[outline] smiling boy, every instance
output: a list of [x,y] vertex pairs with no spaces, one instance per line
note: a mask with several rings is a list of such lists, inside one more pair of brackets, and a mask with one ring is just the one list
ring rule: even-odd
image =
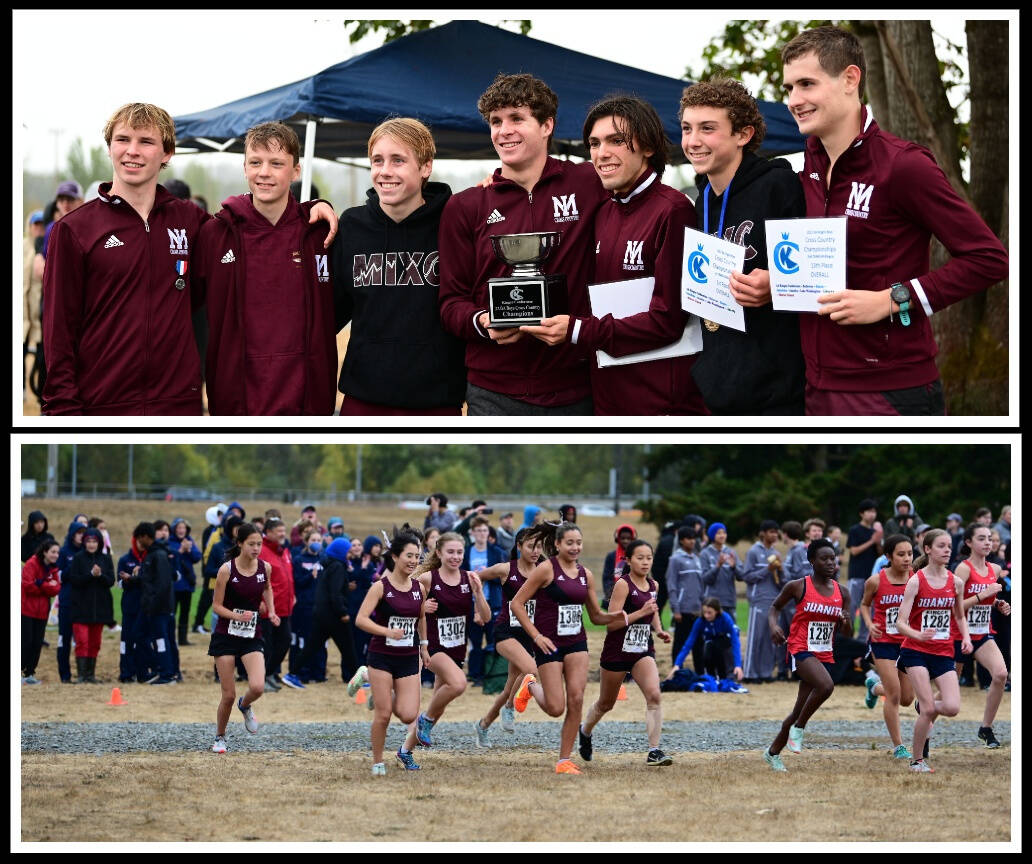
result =
[[[869,107],[862,104],[866,70],[863,48],[854,34],[829,25],[802,32],[781,50],[788,107],[807,140],[802,177],[807,217],[846,217],[846,291],[821,296],[820,315],[801,315],[801,343],[806,365],[806,412],[810,415],[943,415],[945,409],[930,318],[933,313],[1008,277],[1007,251],[980,218],[952,188],[927,148],[885,133],[874,120]],[[929,271],[929,242],[933,233],[953,256],[943,267]]]
[[704,348],[692,368],[692,375],[711,413],[723,415],[802,415],[804,408],[804,371],[796,313],[775,313],[771,304],[764,220],[804,216],[805,204],[798,176],[785,159],[768,160],[756,155],[767,129],[755,99],[740,82],[719,77],[684,89],[680,105],[682,150],[696,172],[700,196],[696,203],[700,230],[745,247],[744,273],[733,273],[730,284],[732,296],[744,309],[746,332],[706,321],[702,335]]
[[225,199],[222,210],[200,230],[194,277],[207,299],[209,338],[206,365],[207,394],[210,414],[253,415],[329,415],[334,411],[337,363],[333,300],[328,255],[324,247],[328,227],[322,222],[309,224],[309,215],[315,202],[298,203],[290,193],[290,184],[300,176],[300,145],[295,131],[282,123],[263,123],[248,130],[245,140],[244,173],[251,193]]

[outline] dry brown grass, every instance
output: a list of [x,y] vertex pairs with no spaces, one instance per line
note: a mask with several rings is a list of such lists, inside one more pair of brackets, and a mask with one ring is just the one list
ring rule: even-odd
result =
[[[122,756],[52,756],[32,754],[22,756],[22,841],[478,841],[820,841],[980,841],[1009,839],[1009,761],[1003,758],[991,784],[967,754],[945,751],[936,757],[936,775],[912,775],[880,753],[865,751],[811,752],[788,758],[790,774],[773,774],[754,751],[684,755],[670,769],[647,769],[639,755],[599,755],[580,777],[554,775],[550,754],[497,751],[488,756],[430,752],[422,758],[423,771],[410,774],[390,765],[386,778],[372,778],[365,753],[329,754],[296,751],[277,754],[137,754]],[[899,818],[884,818],[863,805],[886,800]],[[918,837],[910,816],[921,813]],[[963,819],[949,802],[963,801]]]

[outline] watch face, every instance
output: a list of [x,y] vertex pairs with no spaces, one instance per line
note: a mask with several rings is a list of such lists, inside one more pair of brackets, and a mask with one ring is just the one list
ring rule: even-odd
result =
[[899,304],[910,301],[910,292],[905,286],[899,283],[895,283],[891,288],[890,298],[894,301]]

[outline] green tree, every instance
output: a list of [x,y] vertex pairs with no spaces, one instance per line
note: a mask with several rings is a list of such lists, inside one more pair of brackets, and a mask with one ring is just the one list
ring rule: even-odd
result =
[[82,185],[84,189],[95,181],[109,181],[112,177],[112,169],[110,160],[106,151],[102,146],[92,147],[87,155],[81,138],[77,138],[70,146],[66,156],[66,161],[70,175]]

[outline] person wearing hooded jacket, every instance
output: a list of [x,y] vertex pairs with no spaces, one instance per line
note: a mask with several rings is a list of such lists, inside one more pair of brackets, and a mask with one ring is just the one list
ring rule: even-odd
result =
[[894,501],[894,507],[893,516],[886,521],[884,528],[884,536],[889,536],[893,534],[902,534],[910,539],[912,545],[917,546],[916,537],[916,526],[921,525],[924,521],[916,511],[913,501],[910,497],[904,494],[899,494]]
[[[347,596],[350,620],[354,621],[358,611],[367,593],[378,574],[383,561],[382,556],[383,543],[381,538],[369,534],[362,543],[362,554],[353,565],[350,574],[349,591]],[[356,664],[362,664],[365,659],[371,635],[356,626],[351,628],[355,660]]]
[[452,191],[445,183],[429,182],[435,150],[432,134],[422,123],[411,118],[391,118],[375,128],[367,141],[373,187],[368,190],[366,203],[341,213],[341,229],[332,248],[336,331],[351,323],[351,330],[337,388],[345,395],[340,415],[459,415],[466,392],[465,343],[446,331],[440,319],[438,232],[441,215]]
[[263,605],[260,615],[262,622],[261,628],[265,644],[266,672],[266,688],[271,691],[282,689],[277,679],[279,666],[289,651],[291,630],[290,619],[295,601],[292,559],[287,543],[287,529],[285,523],[278,519],[272,518],[266,522],[259,558],[266,562],[273,591],[275,611],[280,619],[279,626],[272,626],[268,611]]
[[129,551],[118,560],[116,570],[118,583],[122,590],[121,601],[121,617],[119,683],[126,683],[135,680],[144,684],[153,676],[149,667],[150,653],[147,647],[146,621],[142,613],[140,569],[147,552],[137,542],[142,523],[134,529]]
[[213,415],[331,415],[335,407],[337,356],[328,252],[323,248],[328,231],[326,224],[308,222],[314,202],[298,203],[290,193],[290,182],[300,176],[300,144],[294,131],[282,123],[264,123],[247,130],[244,165],[250,193],[225,199],[222,210],[200,228],[194,259],[194,279],[207,304],[209,338],[205,368],[209,412]]
[[[223,509],[219,526],[207,535],[202,554],[202,571],[203,587],[195,613],[193,631],[202,634],[209,633],[204,626],[204,617],[211,608],[218,569],[224,561],[225,555],[234,544],[233,534],[237,525],[242,523],[245,513],[243,507],[236,501]],[[229,519],[234,520],[230,526]]]
[[189,617],[192,594],[196,586],[196,576],[193,566],[201,560],[203,554],[190,535],[191,526],[183,517],[176,517],[171,524],[171,536],[169,542],[169,548],[172,555],[176,576],[173,586],[174,598],[174,607],[178,612],[177,645],[189,645],[187,634],[189,627]]
[[614,533],[615,549],[607,554],[604,560],[602,575],[602,583],[603,591],[602,608],[607,608],[610,596],[615,585],[615,580],[623,573],[623,564],[626,559],[625,551],[630,542],[637,538],[636,528],[629,524],[621,524]]
[[75,642],[77,683],[99,683],[95,676],[96,664],[104,626],[113,619],[113,606],[111,590],[115,580],[113,563],[109,555],[102,551],[104,541],[100,531],[95,528],[86,528],[83,534],[82,549],[75,554],[68,572],[67,581],[70,587],[69,598],[69,610]]
[[34,554],[23,564],[21,584],[21,667],[23,684],[39,684],[34,674],[39,658],[49,612],[50,599],[60,591],[60,574],[57,563],[60,547],[56,540],[51,537],[39,542]]
[[745,332],[706,321],[702,332],[703,344],[691,374],[710,412],[717,415],[801,415],[804,411],[805,373],[797,313],[774,312],[770,297],[765,220],[803,217],[807,213],[802,184],[786,159],[769,160],[756,155],[767,129],[756,101],[741,83],[720,77],[685,88],[681,101],[682,149],[696,171],[699,194],[695,207],[700,216],[699,230],[746,247],[743,273],[733,274],[730,287],[735,300],[744,308]]
[[290,619],[291,632],[288,667],[290,672],[282,677],[287,686],[299,689],[312,680],[321,682],[326,680],[326,665],[325,638],[311,653],[311,659],[304,665],[298,665],[298,659],[306,650],[312,632],[314,603],[318,584],[324,564],[322,533],[318,525],[307,523],[299,543],[290,545],[295,602]]
[[59,675],[61,683],[71,683],[70,653],[73,640],[73,624],[70,611],[71,584],[68,578],[75,555],[82,549],[82,537],[88,527],[77,519],[70,523],[65,541],[60,550],[58,562],[61,574],[61,588],[58,595],[57,605],[58,611],[58,646],[56,651]]
[[330,543],[322,559],[324,567],[315,582],[315,590],[311,630],[303,651],[291,658],[291,676],[296,678],[300,671],[313,662],[318,651],[324,648],[326,640],[332,638],[341,655],[341,682],[348,682],[357,668],[352,635],[349,589],[349,582],[353,577],[353,572],[349,571],[347,561],[352,541],[338,537]]
[[48,521],[43,511],[35,510],[29,513],[26,522],[26,532],[21,538],[21,563],[25,564],[36,552],[44,540],[55,539],[48,531]]
[[144,619],[146,638],[149,644],[150,667],[157,672],[157,678],[151,677],[150,683],[161,685],[176,683],[176,663],[174,647],[173,586],[176,576],[173,553],[168,549],[168,540],[158,536],[155,524],[142,522],[134,534],[138,547],[145,551],[145,556],[140,568],[141,598],[141,611]]

